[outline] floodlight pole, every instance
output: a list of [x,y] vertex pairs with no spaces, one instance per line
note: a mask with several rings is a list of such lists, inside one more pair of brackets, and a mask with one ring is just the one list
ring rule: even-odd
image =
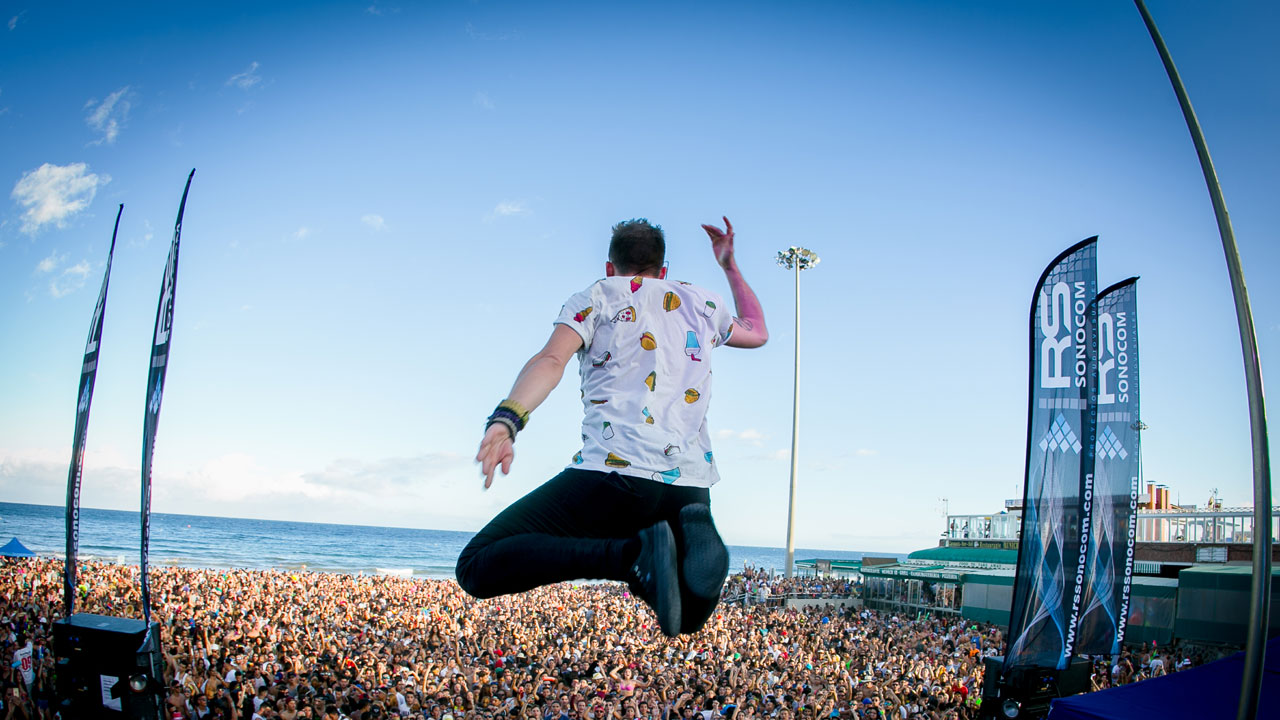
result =
[[1237,711],[1237,720],[1251,720],[1256,717],[1260,698],[1270,604],[1272,539],[1271,534],[1271,491],[1268,441],[1261,367],[1252,315],[1241,262],[1229,217],[1206,142],[1191,103],[1167,48],[1142,0],[1134,0],[1159,53],[1180,105],[1198,155],[1213,206],[1227,263],[1236,311],[1245,369],[1252,446],[1254,507],[1252,577],[1246,650]]
[[789,579],[794,576],[794,552],[795,500],[797,480],[798,442],[799,423],[798,414],[800,326],[799,282],[800,270],[810,269],[820,261],[818,255],[807,249],[794,246],[785,251],[780,251],[777,255],[777,264],[794,271],[795,291],[795,334],[793,404],[793,423],[787,533],[785,564],[785,577]]

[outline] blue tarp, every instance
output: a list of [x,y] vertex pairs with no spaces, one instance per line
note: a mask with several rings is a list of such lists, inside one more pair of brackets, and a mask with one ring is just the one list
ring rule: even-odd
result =
[[35,557],[36,553],[27,548],[15,537],[6,544],[0,548],[0,556],[9,557]]
[[[1241,652],[1213,663],[1129,685],[1054,701],[1048,720],[1118,720],[1136,718],[1194,718],[1198,720],[1234,720],[1237,716],[1237,706],[1245,655]],[[1280,717],[1280,636],[1267,643],[1258,718]]]

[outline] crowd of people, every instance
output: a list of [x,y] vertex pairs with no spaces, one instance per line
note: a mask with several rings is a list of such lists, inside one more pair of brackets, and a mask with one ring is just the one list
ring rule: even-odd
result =
[[[648,609],[621,584],[554,585],[522,594],[476,602],[453,581],[288,571],[183,569],[174,567],[151,569],[152,618],[161,624],[165,669],[164,719],[171,720],[361,720],[398,718],[450,720],[954,720],[977,718],[984,656],[997,653],[1002,641],[1000,629],[951,616],[910,618],[828,603],[804,609],[745,603],[722,604],[701,632],[668,640],[659,632]],[[0,569],[0,614],[8,659],[28,651],[29,667],[16,662],[5,670],[3,719],[55,720],[52,624],[62,614],[62,560],[39,558],[4,562]],[[142,618],[137,566],[81,562],[75,612]],[[1113,682],[1134,681],[1153,660],[1127,655],[1119,661]],[[765,576],[750,570],[732,577],[728,588],[761,587]],[[1184,658],[1164,657],[1153,665],[1162,672],[1176,671]]]
[[774,574],[762,568],[744,568],[741,572],[733,575],[727,580],[721,596],[729,601],[740,601],[746,604],[771,603],[776,604],[787,598],[801,598],[805,599],[822,598],[832,599],[859,597],[862,590],[862,585],[848,578],[832,577],[819,577],[798,575],[788,578]]

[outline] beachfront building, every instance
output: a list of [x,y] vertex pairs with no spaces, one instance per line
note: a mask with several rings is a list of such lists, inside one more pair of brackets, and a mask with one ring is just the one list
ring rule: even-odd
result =
[[[1139,498],[1134,567],[1126,642],[1163,644],[1177,638],[1206,643],[1243,644],[1249,599],[1253,532],[1252,507],[1225,507],[1213,500],[1203,507],[1174,505],[1166,487],[1153,485]],[[1008,626],[1021,529],[1021,500],[1009,500],[999,514],[949,514],[937,546],[910,553],[905,559],[864,557],[858,572],[863,576],[865,606],[894,613],[949,615]],[[1280,565],[1272,577],[1272,634],[1280,634]],[[1273,508],[1269,530],[1275,544],[1273,560],[1280,561],[1280,506]]]

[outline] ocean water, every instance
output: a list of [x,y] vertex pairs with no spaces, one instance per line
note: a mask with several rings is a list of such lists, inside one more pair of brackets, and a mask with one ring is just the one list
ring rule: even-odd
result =
[[[425,578],[452,578],[457,557],[474,533],[451,531],[263,520],[152,513],[150,527],[150,563],[152,567],[174,566],[200,568],[305,569],[319,572],[385,574]],[[139,563],[140,521],[138,512],[81,508],[79,557],[135,565]],[[0,503],[0,545],[15,537],[37,554],[63,556],[65,549],[65,511],[63,507]],[[731,571],[748,567],[782,570],[785,564],[785,549],[729,545]],[[864,553],[854,551],[796,549],[795,559],[860,559]]]

